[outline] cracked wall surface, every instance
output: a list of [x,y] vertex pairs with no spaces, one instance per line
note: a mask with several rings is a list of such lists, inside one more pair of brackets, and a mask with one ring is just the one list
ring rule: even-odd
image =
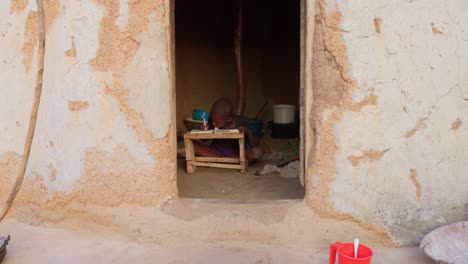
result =
[[[166,5],[165,1],[71,0],[45,0],[46,26],[46,47],[44,84],[34,142],[24,185],[16,203],[17,215],[31,218],[42,208],[62,208],[72,203],[111,206],[123,204],[135,204],[147,206],[155,206],[176,195],[175,172],[175,151],[172,146],[170,111],[172,107],[168,53]],[[0,172],[0,194],[2,201],[12,185],[21,156],[28,125],[35,83],[37,48],[37,15],[35,1],[12,0],[0,2],[0,79],[2,83],[2,94],[0,112]]]
[[[467,40],[468,20],[464,17],[468,10],[468,3],[464,1],[329,1],[318,1],[320,13],[316,17],[316,35],[314,41],[314,110],[311,114],[314,118],[316,147],[311,151],[314,159],[309,162],[308,180],[311,186],[307,199],[312,206],[325,214],[346,216],[389,234],[393,240],[402,243],[415,243],[432,228],[451,222],[463,220],[463,207],[468,201],[468,182],[464,180],[468,166],[468,128],[462,122],[468,115],[468,105],[466,100],[468,92],[467,61],[468,55]],[[361,105],[357,110],[353,105]],[[367,99],[372,96],[373,102]]]

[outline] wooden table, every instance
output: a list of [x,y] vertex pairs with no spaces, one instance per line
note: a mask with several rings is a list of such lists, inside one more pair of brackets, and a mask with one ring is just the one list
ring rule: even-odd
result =
[[[245,173],[246,169],[245,150],[245,138],[243,132],[233,133],[220,133],[198,134],[194,134],[187,132],[184,136],[184,141],[186,153],[187,173],[191,174],[195,172],[197,166],[205,167],[220,168],[235,169],[239,169],[241,173]],[[202,139],[238,139],[239,143],[239,158],[231,157],[196,157],[195,154],[193,142],[195,140],[200,140]]]

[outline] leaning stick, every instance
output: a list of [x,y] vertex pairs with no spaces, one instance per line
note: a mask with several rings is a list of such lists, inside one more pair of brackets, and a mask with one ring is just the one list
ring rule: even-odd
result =
[[244,40],[244,9],[245,9],[244,5],[243,0],[240,0],[239,3],[240,3],[236,29],[234,38],[235,40],[235,49],[236,71],[237,76],[236,80],[237,84],[236,88],[237,88],[236,92],[237,96],[236,100],[235,113],[237,115],[243,115],[245,110],[246,98],[246,84],[245,80],[243,64]]
[[44,60],[45,52],[45,18],[43,0],[36,0],[37,4],[39,28],[38,58],[38,62],[36,80],[35,91],[31,113],[28,131],[25,143],[23,155],[17,177],[14,185],[4,206],[0,215],[0,222],[2,221],[9,211],[21,186],[24,177],[28,162],[33,139],[36,125],[38,111],[43,83]]

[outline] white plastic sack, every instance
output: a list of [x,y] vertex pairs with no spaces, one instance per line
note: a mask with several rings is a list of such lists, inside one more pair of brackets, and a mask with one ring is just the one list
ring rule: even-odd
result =
[[260,174],[263,175],[268,174],[279,173],[281,177],[290,178],[295,178],[299,176],[299,162],[297,161],[293,161],[284,167],[280,168],[275,165],[269,164],[265,164],[264,168]]

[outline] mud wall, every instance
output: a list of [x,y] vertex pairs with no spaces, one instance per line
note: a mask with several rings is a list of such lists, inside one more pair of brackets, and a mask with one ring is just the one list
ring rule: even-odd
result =
[[[35,218],[45,211],[39,208],[53,209],[71,204],[116,206],[124,203],[153,206],[176,195],[175,174],[175,151],[172,147],[174,139],[171,118],[172,109],[168,44],[168,5],[163,1],[136,1],[98,0],[94,1],[56,0],[46,0],[46,50],[43,94],[40,106],[37,129],[24,185],[15,207],[19,216],[25,218]],[[0,190],[2,201],[11,187],[22,151],[28,125],[36,75],[37,27],[36,1],[13,0],[0,2],[0,78],[2,85],[2,103],[0,109]],[[62,212],[50,217],[59,218],[67,213]]]
[[[315,20],[313,59],[313,87],[308,87],[314,98],[312,110],[306,117],[312,121],[307,130],[314,132],[314,145],[309,151],[306,203],[321,215],[351,219],[398,242],[414,243],[427,231],[442,224],[463,219],[463,208],[468,200],[465,172],[467,168],[468,130],[466,124],[468,93],[466,33],[468,26],[464,18],[468,4],[461,0],[448,2],[432,1],[331,1],[318,1],[317,13],[307,15]],[[134,208],[154,208],[177,195],[175,168],[175,129],[171,121],[175,120],[172,83],[168,2],[149,0],[132,1],[102,0],[97,1],[46,0],[47,40],[43,93],[36,136],[24,185],[15,204],[15,216],[26,222],[59,221],[76,212],[97,212],[101,215],[111,214],[111,207]],[[12,184],[22,152],[33,94],[37,53],[37,17],[34,1],[14,0],[0,2],[0,77],[2,92],[0,111],[0,190],[2,201]],[[153,221],[142,214],[129,217],[133,222]]]
[[462,220],[464,207],[468,202],[467,183],[464,179],[468,168],[468,159],[465,153],[468,148],[468,127],[464,124],[468,114],[468,79],[465,73],[468,69],[466,40],[468,3],[464,1],[338,1],[318,1],[314,42],[313,79],[314,106],[311,115],[315,137],[315,145],[312,150],[307,177],[310,188],[307,199],[311,206],[326,215],[344,217],[356,220],[371,228],[390,234],[394,240],[404,243],[414,243],[432,228],[451,222]]

